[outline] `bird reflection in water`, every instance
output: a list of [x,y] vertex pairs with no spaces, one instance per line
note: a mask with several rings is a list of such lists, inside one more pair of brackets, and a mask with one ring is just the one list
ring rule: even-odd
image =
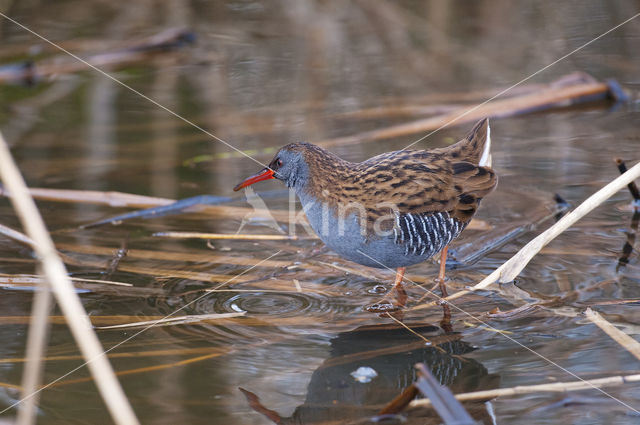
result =
[[[286,424],[377,423],[376,415],[389,402],[418,379],[414,365],[421,362],[425,364],[440,383],[449,387],[453,393],[457,393],[497,388],[500,376],[488,372],[484,366],[475,360],[464,356],[475,349],[463,340],[460,334],[444,334],[436,325],[408,324],[411,329],[433,342],[430,346],[402,327],[394,324],[366,326],[340,334],[331,341],[330,357],[312,374],[304,403],[296,408],[290,417],[284,418],[256,402],[257,396],[243,389],[254,409],[266,416],[275,423]],[[441,420],[433,409],[420,409],[402,413],[402,417],[385,418],[384,423],[400,423],[441,424]],[[465,407],[475,419],[488,424],[492,423],[484,403],[466,403]],[[368,379],[356,380],[352,374],[360,368],[376,371]]]

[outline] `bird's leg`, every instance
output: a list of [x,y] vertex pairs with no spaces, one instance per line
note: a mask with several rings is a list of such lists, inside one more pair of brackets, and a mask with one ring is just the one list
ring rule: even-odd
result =
[[[448,246],[447,244],[441,252],[440,266],[439,270],[439,274],[437,279],[440,290],[443,298],[449,297],[446,289],[445,278],[446,261],[447,257]],[[446,301],[442,299],[443,316],[440,325],[443,330],[448,333],[453,331],[451,324],[451,313],[450,308]]]
[[443,248],[441,252],[440,265],[438,278],[437,278],[442,297],[444,298],[448,297],[448,294],[446,288],[445,280],[446,258],[447,260],[448,245]]
[[404,288],[402,283],[406,267],[398,267],[396,271],[396,276],[394,286],[397,292],[397,296],[398,306],[402,308],[406,306],[407,294]]
[[449,305],[445,301],[442,305],[443,310],[443,314],[442,318],[440,322],[440,326],[446,333],[450,333],[454,331],[453,330],[451,323],[451,313]]

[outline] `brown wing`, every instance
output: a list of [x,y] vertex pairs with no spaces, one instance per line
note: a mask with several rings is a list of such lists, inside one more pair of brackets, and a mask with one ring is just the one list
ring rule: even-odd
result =
[[366,205],[377,205],[384,211],[372,212],[374,217],[388,213],[388,206],[380,205],[380,201],[395,205],[399,213],[421,214],[426,213],[444,212],[466,224],[476,212],[480,200],[494,189],[498,180],[494,171],[486,167],[481,167],[465,161],[454,161],[446,155],[423,155],[419,153],[410,153],[413,158],[396,161],[393,168],[367,172],[359,183],[361,202]]
[[[322,175],[310,176],[310,192],[320,200],[333,205],[355,203],[366,207],[368,223],[372,225],[378,218],[392,216],[394,212],[402,214],[430,214],[445,212],[466,225],[477,209],[481,199],[495,188],[497,180],[495,173],[489,168],[476,165],[484,151],[489,124],[484,120],[477,124],[466,138],[449,147],[427,151],[407,150],[385,153],[358,164],[348,163],[316,147],[319,152],[306,160],[315,164],[312,170],[322,170]],[[384,231],[394,224],[392,220],[382,224]],[[316,150],[309,150],[309,156]]]
[[440,155],[434,155],[425,151],[399,151],[383,154],[359,164],[358,171],[353,180],[353,193],[348,193],[350,186],[342,186],[347,190],[345,194],[356,201],[366,205],[370,219],[374,221],[381,216],[390,214],[392,210],[402,213],[434,212],[452,209],[456,202],[446,189],[452,185],[453,177],[445,162],[439,160]]
[[[475,213],[481,199],[493,190],[497,183],[497,175],[490,168],[477,165],[485,149],[485,143],[488,133],[488,120],[481,120],[463,140],[449,147],[428,151],[398,151],[379,155],[359,164],[358,171],[354,179],[352,198],[361,198],[356,201],[369,206],[370,218],[374,220],[383,215],[389,214],[389,205],[380,206],[380,201],[393,205],[400,214],[417,214],[446,212],[466,225]],[[348,190],[343,194],[348,196]]]

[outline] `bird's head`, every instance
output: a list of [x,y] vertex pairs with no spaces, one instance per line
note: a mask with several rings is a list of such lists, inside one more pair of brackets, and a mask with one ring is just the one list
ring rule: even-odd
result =
[[267,168],[265,168],[256,174],[247,178],[233,188],[234,192],[258,182],[271,179],[277,179],[283,181],[288,187],[296,189],[303,187],[307,180],[309,173],[307,164],[305,160],[305,152],[309,146],[314,146],[306,143],[294,143],[281,148],[274,157]]

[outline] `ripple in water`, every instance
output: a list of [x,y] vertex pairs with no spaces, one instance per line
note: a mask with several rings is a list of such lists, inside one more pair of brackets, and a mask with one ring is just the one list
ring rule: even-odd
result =
[[291,293],[274,293],[256,292],[254,293],[242,293],[225,297],[213,295],[209,297],[204,298],[198,302],[195,308],[199,314],[238,312],[245,312],[249,315],[266,315],[282,317],[288,317],[297,316],[303,314],[326,314],[331,307],[327,300],[324,296],[317,294]]

